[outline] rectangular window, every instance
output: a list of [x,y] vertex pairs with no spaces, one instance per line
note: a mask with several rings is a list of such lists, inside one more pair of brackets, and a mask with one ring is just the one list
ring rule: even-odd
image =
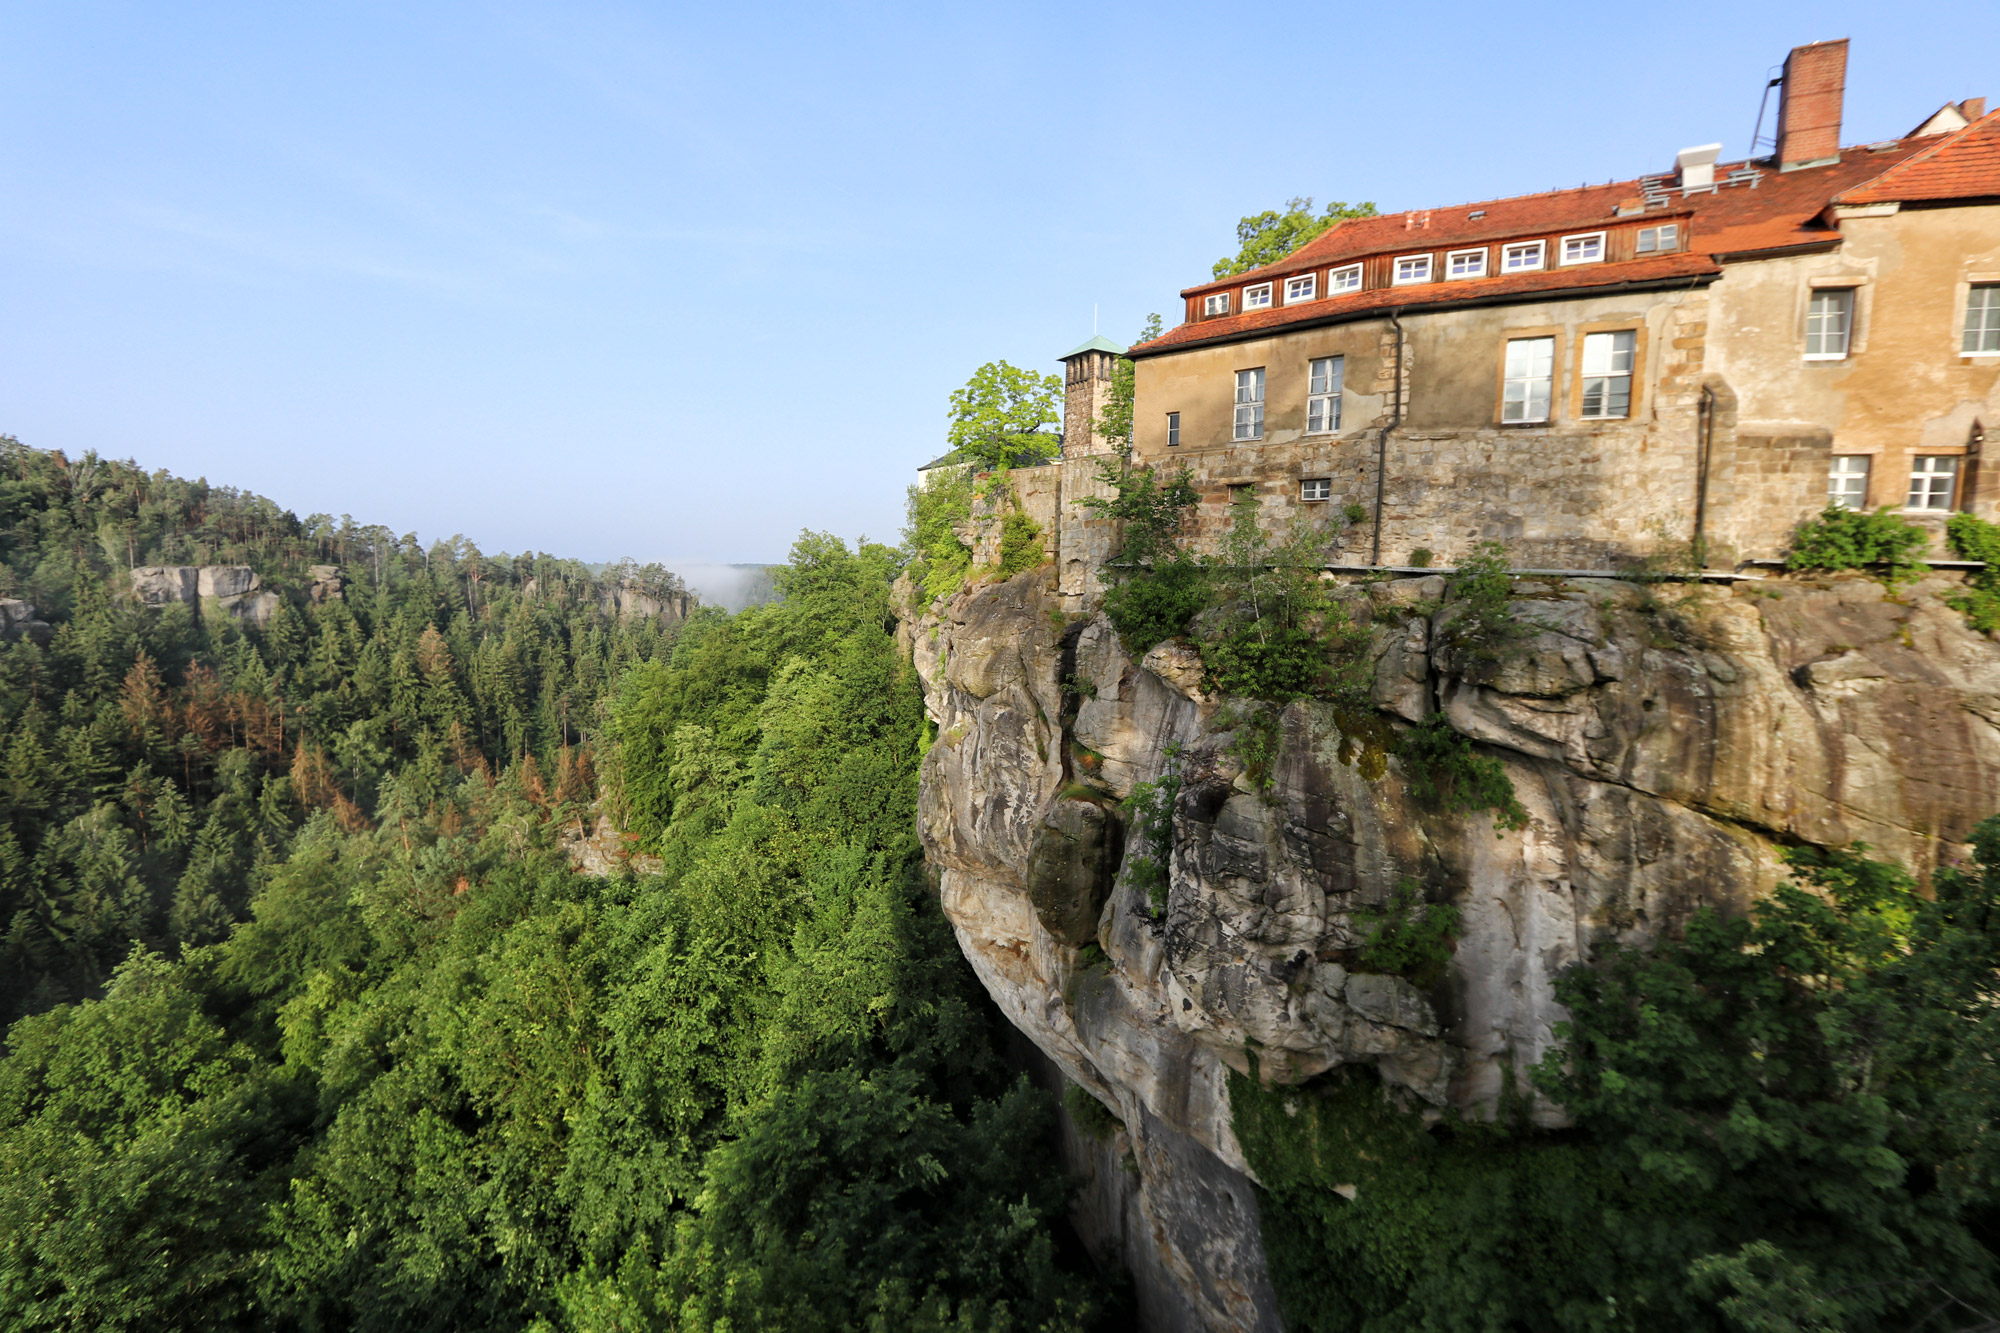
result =
[[1971,355],[1994,354],[2000,353],[2000,284],[1980,284],[1970,287],[1962,347],[1963,353]]
[[1289,278],[1285,284],[1285,300],[1288,305],[1315,300],[1316,293],[1316,275],[1310,274]]
[[1331,270],[1329,274],[1329,295],[1361,290],[1363,284],[1362,265],[1354,264]]
[[1397,257],[1394,262],[1394,283],[1398,285],[1428,282],[1431,278],[1432,256],[1427,255]]
[[1302,479],[1300,485],[1300,499],[1305,502],[1322,502],[1331,500],[1331,479],[1327,477]]
[[1309,433],[1325,433],[1339,430],[1341,423],[1342,389],[1344,374],[1344,356],[1313,359],[1310,363],[1307,429]]
[[1636,339],[1635,330],[1585,334],[1583,341],[1580,373],[1582,378],[1581,417],[1588,419],[1626,418],[1630,413],[1631,388]]
[[1678,249],[1678,224],[1666,224],[1655,227],[1640,228],[1637,239],[1636,252],[1642,254],[1674,252]]
[[1850,288],[1813,290],[1809,303],[1805,354],[1807,359],[1827,360],[1844,359],[1848,354],[1852,321],[1854,290]]
[[1502,263],[1503,272],[1516,272],[1538,270],[1543,267],[1545,243],[1538,240],[1531,242],[1512,244],[1503,247]]
[[1866,455],[1836,456],[1831,459],[1828,483],[1828,505],[1856,511],[1865,510],[1871,458]]
[[1180,443],[1180,412],[1168,412],[1167,417],[1167,447],[1178,447]]
[[1598,232],[1564,237],[1562,241],[1562,264],[1571,265],[1598,262],[1604,258],[1605,233]]
[[1268,308],[1272,305],[1272,285],[1268,283],[1244,289],[1243,309],[1247,311]]
[[1204,307],[1203,312],[1205,316],[1215,316],[1228,314],[1230,310],[1230,293],[1214,293],[1204,298]]
[[1506,345],[1505,374],[1502,414],[1502,422],[1541,422],[1549,420],[1552,396],[1554,337],[1547,336],[1509,340]]
[[1457,279],[1484,277],[1487,270],[1487,249],[1477,249],[1451,252],[1447,257],[1448,261],[1447,273],[1450,278]]
[[1237,371],[1235,401],[1233,439],[1238,440],[1254,440],[1262,437],[1264,420],[1265,372],[1263,368]]
[[1947,511],[1952,508],[1959,459],[1955,456],[1918,456],[1912,458],[1909,490],[1905,505],[1909,510]]

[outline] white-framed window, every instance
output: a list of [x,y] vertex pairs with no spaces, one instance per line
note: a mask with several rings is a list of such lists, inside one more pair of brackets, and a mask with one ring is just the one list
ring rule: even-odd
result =
[[1330,270],[1328,276],[1328,292],[1329,296],[1360,290],[1363,285],[1362,265],[1357,263]]
[[1486,275],[1488,252],[1484,247],[1476,249],[1454,251],[1447,254],[1447,276],[1452,279],[1478,278]]
[[1598,262],[1603,261],[1605,250],[1605,233],[1600,231],[1563,237],[1561,241],[1561,263],[1566,266]]
[[1840,360],[1848,355],[1852,325],[1855,291],[1851,288],[1814,289],[1810,297],[1807,318],[1805,356],[1807,360]]
[[1665,224],[1639,229],[1636,244],[1636,253],[1645,254],[1672,252],[1678,250],[1678,224]]
[[1431,280],[1432,270],[1432,256],[1428,254],[1397,257],[1394,261],[1393,282],[1397,285],[1423,283]]
[[1636,330],[1585,333],[1582,343],[1580,416],[1586,419],[1621,419],[1630,415],[1631,390],[1636,342]]
[[1304,502],[1321,502],[1328,501],[1332,498],[1331,477],[1302,478],[1300,484],[1300,499]]
[[1518,272],[1538,270],[1545,266],[1545,241],[1535,241],[1510,244],[1503,247],[1502,272]]
[[1867,455],[1836,455],[1831,458],[1828,480],[1828,504],[1857,512],[1866,508],[1871,458]]
[[1508,340],[1506,345],[1502,413],[1502,422],[1542,422],[1550,419],[1552,396],[1555,339],[1552,335]]
[[1230,312],[1230,294],[1226,292],[1211,294],[1205,297],[1203,309],[1204,316],[1212,316],[1225,315]]
[[1966,355],[2000,355],[2000,284],[1977,284],[1970,287],[1962,343],[1962,353]]
[[1246,311],[1269,308],[1272,304],[1272,286],[1269,282],[1259,285],[1245,288],[1243,292],[1243,309]]
[[1166,413],[1167,423],[1167,447],[1178,447],[1180,443],[1180,413],[1176,411]]
[[1316,297],[1316,273],[1288,278],[1285,283],[1285,291],[1284,298],[1287,305],[1313,301]]
[[1238,441],[1260,439],[1263,433],[1265,392],[1265,369],[1261,368],[1236,371],[1236,385],[1233,432],[1233,438]]
[[1344,375],[1344,356],[1311,359],[1309,370],[1308,433],[1325,433],[1339,430],[1341,425],[1342,392]]
[[1909,510],[1946,511],[1952,509],[1959,462],[1958,457],[1943,455],[1918,455],[1911,458],[1910,481],[1906,504]]

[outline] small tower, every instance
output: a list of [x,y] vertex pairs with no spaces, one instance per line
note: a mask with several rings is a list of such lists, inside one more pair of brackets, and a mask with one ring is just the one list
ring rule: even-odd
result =
[[1065,368],[1065,394],[1063,420],[1063,455],[1068,458],[1114,452],[1122,442],[1106,439],[1095,430],[1095,423],[1107,404],[1115,361],[1127,349],[1101,336],[1094,337],[1061,358]]

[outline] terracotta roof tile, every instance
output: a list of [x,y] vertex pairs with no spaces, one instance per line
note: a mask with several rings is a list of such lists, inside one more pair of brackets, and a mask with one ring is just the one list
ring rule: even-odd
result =
[[1132,348],[1129,354],[1141,355],[1210,342],[1231,340],[1268,329],[1342,319],[1387,310],[1549,292],[1574,292],[1685,279],[1693,283],[1720,273],[1721,265],[1709,255],[1681,253],[1620,263],[1591,265],[1588,270],[1562,269],[1476,280],[1381,288],[1296,306],[1256,311],[1180,325],[1152,341]]
[[1837,202],[1847,204],[1930,201],[2000,196],[2000,110],[1995,110],[1952,134],[1935,138],[1925,150],[1905,158],[1870,181],[1839,196]]
[[[1377,257],[1428,252],[1616,227],[1676,222],[1685,228],[1683,252],[1535,273],[1374,289],[1297,305],[1196,321],[1130,350],[1138,355],[1238,336],[1255,331],[1395,308],[1529,292],[1577,290],[1720,272],[1718,261],[1805,246],[1838,244],[1840,234],[1824,217],[1833,199],[1892,175],[1900,163],[1932,158],[1943,147],[1933,139],[1908,139],[1889,145],[1845,149],[1838,162],[1783,173],[1746,162],[1717,164],[1717,182],[1745,169],[1756,171],[1755,184],[1737,183],[1683,197],[1673,188],[1668,205],[1621,216],[1655,182],[1671,182],[1670,173],[1602,185],[1340,222],[1287,258],[1255,270],[1183,289],[1184,299]],[[1951,138],[1956,139],[2000,118],[1998,111]]]

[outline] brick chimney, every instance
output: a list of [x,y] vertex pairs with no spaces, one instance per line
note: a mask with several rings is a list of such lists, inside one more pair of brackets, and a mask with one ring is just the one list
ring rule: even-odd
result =
[[1960,105],[1960,112],[1969,122],[1981,118],[1986,112],[1987,99],[1983,97],[1965,99]]
[[1777,131],[1777,160],[1780,171],[1838,159],[1848,42],[1847,38],[1794,48],[1785,62]]

